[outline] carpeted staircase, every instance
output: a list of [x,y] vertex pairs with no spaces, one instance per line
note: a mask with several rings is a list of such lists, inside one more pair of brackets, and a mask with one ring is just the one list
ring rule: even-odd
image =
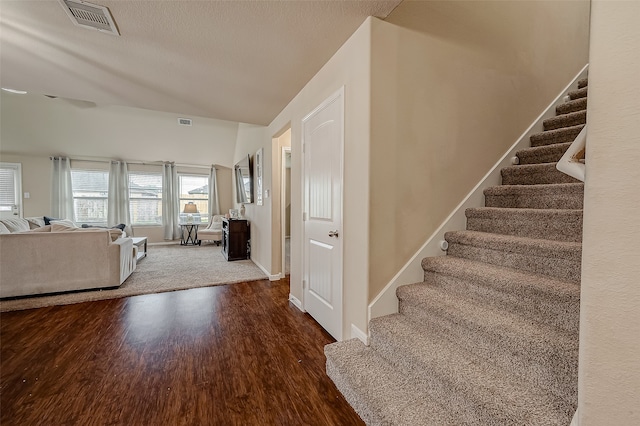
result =
[[555,164],[586,123],[587,80],[583,78],[569,95],[570,100],[557,107],[556,116],[544,121],[544,132],[531,136],[531,147],[517,152],[520,164],[502,169],[502,185],[484,190],[486,207],[467,209],[467,230],[447,233],[448,255],[423,259],[424,282],[398,287],[399,313],[370,320],[370,347],[354,339],[325,346],[327,373],[367,425],[569,425],[577,405],[578,336],[582,224],[583,183],[555,170]]

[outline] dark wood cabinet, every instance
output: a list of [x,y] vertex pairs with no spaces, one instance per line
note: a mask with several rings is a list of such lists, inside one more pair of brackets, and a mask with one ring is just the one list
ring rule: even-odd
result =
[[250,257],[250,231],[249,222],[244,219],[229,219],[223,218],[222,223],[222,250],[223,254],[228,261],[247,259]]

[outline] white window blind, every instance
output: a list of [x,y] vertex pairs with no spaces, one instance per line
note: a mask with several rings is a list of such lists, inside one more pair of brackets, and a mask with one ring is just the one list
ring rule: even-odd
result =
[[133,225],[162,225],[162,173],[134,172],[129,172],[129,196],[131,220]]
[[12,206],[16,204],[15,201],[15,175],[14,170],[3,168],[0,171],[0,210],[5,211],[11,211],[13,207]]
[[82,224],[107,225],[109,172],[98,170],[76,170],[71,171],[74,205],[74,214],[76,222]]

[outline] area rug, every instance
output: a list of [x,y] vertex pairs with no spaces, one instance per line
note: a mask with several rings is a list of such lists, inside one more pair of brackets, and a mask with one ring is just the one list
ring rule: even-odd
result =
[[139,262],[135,271],[119,288],[76,292],[45,296],[38,296],[0,301],[0,312],[29,309],[48,306],[61,305],[147,294],[259,280],[268,278],[251,260],[226,261],[219,246],[211,245],[197,246],[159,245],[148,247],[148,255]]

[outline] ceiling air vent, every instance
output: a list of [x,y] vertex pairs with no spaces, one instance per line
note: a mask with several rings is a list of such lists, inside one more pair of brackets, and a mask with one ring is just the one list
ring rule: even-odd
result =
[[192,125],[192,119],[186,118],[178,118],[178,121],[179,125],[190,126]]
[[74,24],[85,28],[94,29],[103,32],[115,35],[120,35],[116,25],[110,12],[107,7],[96,5],[79,0],[59,0],[63,7]]

